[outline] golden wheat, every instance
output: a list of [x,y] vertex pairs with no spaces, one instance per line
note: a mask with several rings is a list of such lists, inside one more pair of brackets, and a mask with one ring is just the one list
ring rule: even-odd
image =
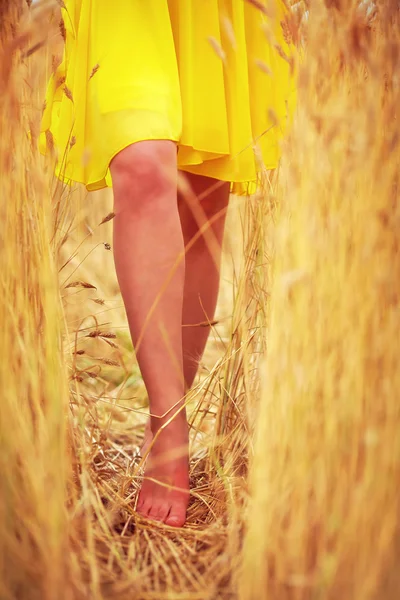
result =
[[399,9],[381,2],[379,19],[371,29],[361,22],[355,3],[340,13],[316,4],[311,13],[306,56],[300,75],[298,116],[288,145],[282,181],[279,223],[276,229],[276,247],[267,356],[252,475],[253,496],[245,545],[241,598],[301,599],[310,598],[381,598],[387,600],[398,596],[399,582],[396,560],[399,539],[400,413],[399,405],[400,373],[397,364],[399,355],[400,303],[398,280],[400,272],[398,183],[400,160],[399,114],[400,98],[399,74],[400,68]]
[[[63,38],[51,0],[27,11],[19,4],[1,3],[0,61],[1,323],[3,397],[0,406],[0,599],[224,599],[233,598],[389,600],[396,597],[400,582],[397,568],[400,465],[398,343],[399,318],[398,183],[399,165],[399,13],[395,3],[379,2],[377,18],[367,25],[355,2],[311,2],[309,18],[302,21],[302,34],[306,39],[299,76],[299,107],[279,173],[253,199],[233,198],[229,213],[219,308],[200,374],[187,399],[190,410],[192,499],[185,528],[179,531],[145,521],[135,514],[134,503],[141,477],[139,449],[148,404],[135,360],[115,275],[110,244],[113,214],[110,193],[87,194],[79,188],[66,188],[53,179],[52,164],[39,158],[36,144],[46,79],[56,64]],[[296,20],[287,25],[293,34]]]

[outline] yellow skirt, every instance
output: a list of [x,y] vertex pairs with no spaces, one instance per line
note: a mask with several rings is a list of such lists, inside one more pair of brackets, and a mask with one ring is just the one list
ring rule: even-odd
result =
[[65,31],[64,58],[49,81],[39,146],[44,154],[53,146],[57,154],[56,175],[65,182],[81,182],[91,191],[111,185],[109,166],[111,159],[126,146],[141,140],[166,139],[178,142],[178,169],[232,182],[235,193],[246,192],[248,182],[257,182],[262,164],[269,170],[278,166],[280,140],[285,130],[294,100],[293,56],[294,52],[285,19],[285,8],[282,0],[266,0],[255,2],[239,0],[65,0],[62,11]]

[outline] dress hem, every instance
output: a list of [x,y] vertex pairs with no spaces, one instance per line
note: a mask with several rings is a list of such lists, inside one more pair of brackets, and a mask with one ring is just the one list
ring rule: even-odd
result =
[[[131,145],[140,141],[171,141],[179,145],[179,140],[171,139],[171,136],[165,137],[157,137],[137,140],[124,144],[110,156],[104,174],[101,178],[86,182],[84,178],[74,177],[70,177],[64,173],[56,166],[55,173],[58,179],[63,183],[71,187],[74,183],[84,185],[88,192],[93,192],[108,188],[112,188],[110,172],[110,165],[113,159],[122,151]],[[218,177],[205,173],[199,173],[194,169],[201,165],[205,165],[207,161],[201,163],[184,165],[178,165],[178,171],[182,171],[196,175],[202,175],[218,181],[224,181],[231,184],[231,193],[244,196],[251,195],[256,192],[259,185],[259,179],[237,179]],[[265,170],[272,170],[276,169],[278,165],[275,161],[273,164],[264,164]],[[42,155],[47,155],[47,150],[41,144],[39,148]],[[193,148],[194,152],[205,152],[207,151]],[[221,158],[230,156],[228,155],[221,155]]]

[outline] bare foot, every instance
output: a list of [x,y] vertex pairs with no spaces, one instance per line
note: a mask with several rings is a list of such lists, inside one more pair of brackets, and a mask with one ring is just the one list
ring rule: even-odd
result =
[[[174,527],[182,527],[186,519],[186,514],[189,498],[189,471],[188,448],[188,426],[184,416],[180,415],[160,433],[150,451],[146,464],[144,477],[137,504],[137,512],[150,519],[161,522]],[[152,439],[148,442],[152,444]]]

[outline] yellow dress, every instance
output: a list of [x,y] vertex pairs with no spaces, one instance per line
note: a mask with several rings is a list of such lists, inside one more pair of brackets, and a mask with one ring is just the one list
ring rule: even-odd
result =
[[285,8],[282,0],[144,0],[65,0],[62,11],[65,30],[64,59],[52,76],[48,85],[40,142],[42,153],[54,146],[58,157],[56,173],[64,182],[78,181],[85,184],[89,191],[111,185],[109,166],[111,159],[123,148],[139,140],[166,139],[177,141],[179,169],[231,182],[235,192],[246,191],[248,182],[256,182],[260,171],[260,156],[266,169],[276,168],[279,157],[279,142],[285,130],[294,99],[293,57],[294,51],[285,26]]

